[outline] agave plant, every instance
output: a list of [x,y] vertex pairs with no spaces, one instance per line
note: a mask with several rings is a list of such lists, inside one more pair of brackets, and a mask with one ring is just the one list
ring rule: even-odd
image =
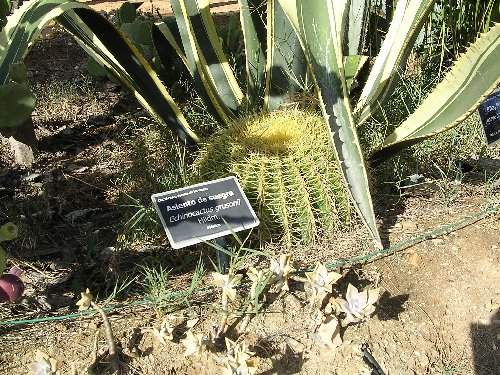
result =
[[[320,0],[312,2],[303,0],[279,0],[303,46],[310,71],[317,90],[323,115],[330,129],[330,134],[353,198],[374,238],[378,238],[369,192],[366,187],[366,171],[357,136],[356,128],[365,122],[389,97],[399,78],[398,69],[403,67],[419,33],[434,5],[434,0],[398,0],[393,19],[379,53],[375,60],[359,99],[354,108],[348,92],[345,59],[346,54],[344,41],[346,37],[350,0]],[[401,149],[433,135],[451,128],[467,118],[498,85],[500,81],[496,62],[500,55],[500,24],[495,24],[485,33],[481,35],[455,63],[445,77],[414,112],[386,138],[371,157],[375,160],[386,158]]]
[[[355,22],[354,15],[364,11],[359,2],[348,0],[239,0],[241,24],[244,38],[246,66],[246,83],[242,89],[225,55],[210,12],[208,0],[172,0],[176,23],[175,30],[163,21],[153,24],[149,32],[158,57],[166,66],[171,56],[178,56],[208,109],[221,123],[231,127],[250,111],[271,112],[289,100],[312,80],[315,86],[324,118],[328,126],[325,131],[333,145],[333,152],[355,207],[377,245],[381,246],[372,203],[364,157],[358,139],[356,128],[365,121],[384,103],[398,79],[397,69],[405,64],[406,58],[422,26],[434,4],[434,0],[398,0],[392,23],[355,108],[349,96],[349,85],[365,59],[351,55],[360,48],[359,38],[362,22]],[[103,67],[132,91],[140,103],[159,121],[172,129],[183,143],[195,147],[201,142],[149,62],[129,40],[106,19],[83,4],[70,0],[30,0],[10,16],[0,36],[0,96],[18,110],[4,114],[2,126],[16,127],[33,105],[25,84],[16,81],[14,68],[21,62],[41,30],[53,18],[76,38],[77,42]],[[500,53],[498,46],[500,25],[495,25],[478,39],[460,59],[446,77],[414,113],[385,140],[373,157],[378,159],[390,155],[401,148],[456,125],[475,109],[483,97],[497,86],[499,79],[494,67]],[[329,190],[319,189],[308,196],[314,203],[317,195]],[[304,207],[314,213],[321,209],[311,204]],[[305,184],[300,194],[308,193],[310,184]],[[15,87],[16,95],[4,93]],[[315,185],[323,183],[316,179]]]

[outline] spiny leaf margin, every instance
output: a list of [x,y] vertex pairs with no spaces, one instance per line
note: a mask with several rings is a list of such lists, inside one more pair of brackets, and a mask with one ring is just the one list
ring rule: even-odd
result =
[[385,140],[381,147],[372,157],[375,160],[389,156],[395,151],[441,132],[448,130],[465,120],[500,83],[500,79],[497,67],[500,60],[500,23],[496,23],[487,33],[482,34],[455,63],[452,68],[443,79],[412,114],[392,133]]

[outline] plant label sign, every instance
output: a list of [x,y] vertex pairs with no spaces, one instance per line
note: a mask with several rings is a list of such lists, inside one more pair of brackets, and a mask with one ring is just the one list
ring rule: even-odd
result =
[[486,138],[487,144],[492,145],[500,140],[500,90],[497,90],[484,101],[479,107],[479,112],[482,122]]
[[175,249],[181,248],[227,235],[236,232],[259,226],[259,221],[247,198],[241,188],[236,178],[233,176],[206,182],[166,192],[154,194],[151,198],[165,230],[171,245]]

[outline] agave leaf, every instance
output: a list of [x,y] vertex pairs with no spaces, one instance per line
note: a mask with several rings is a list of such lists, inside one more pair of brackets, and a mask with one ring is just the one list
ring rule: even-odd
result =
[[420,31],[420,30],[433,6],[435,0],[398,0],[392,21],[385,39],[364,87],[355,110],[358,126],[365,122],[376,109],[380,107],[388,96],[397,81],[398,75],[398,69],[406,64],[406,60]]
[[9,71],[9,78],[14,82],[21,84],[25,83],[27,80],[27,71],[26,67],[24,63],[17,63],[12,65],[11,64]]
[[352,55],[344,57],[344,65],[345,77],[348,90],[350,91],[353,83],[355,82],[359,74],[367,62],[368,60],[368,56],[358,55]]
[[294,94],[307,87],[307,66],[304,54],[299,39],[278,0],[267,0],[267,48],[266,71],[266,84],[264,100],[264,106],[267,110],[271,110],[275,109],[285,102]]
[[35,100],[28,86],[24,84],[20,84],[15,82],[11,82],[4,85],[0,85],[0,104],[2,108],[9,109],[0,111],[0,128],[10,128],[19,126],[29,119],[35,106]]
[[300,34],[300,29],[298,15],[297,1],[295,0],[278,0],[288,19],[301,40],[301,44],[302,42],[302,37]]
[[171,2],[177,22],[187,60],[192,70],[196,70],[203,84],[212,104],[219,115],[220,119],[227,123],[236,114],[240,107],[243,99],[243,95],[225,55],[210,12],[208,0],[172,0]]
[[180,110],[150,65],[142,55],[108,20],[89,8],[83,7],[66,12],[58,18],[58,22],[75,37],[80,46],[98,62],[107,68],[110,73],[118,79],[128,88],[132,91],[140,103],[159,121],[170,127],[182,141],[189,145],[195,145],[198,141],[196,134],[192,131]]
[[26,2],[11,15],[8,18],[7,23],[0,33],[0,85],[7,83],[9,79],[10,66],[21,62],[40,33],[47,23],[67,10],[73,8],[85,6],[76,2],[69,0],[35,0]]
[[122,35],[110,22],[84,4],[72,1],[62,0],[34,0],[25,3],[9,18],[7,24],[0,34],[0,84],[6,83],[9,79],[9,66],[21,62],[45,25],[55,17],[74,36],[82,47],[96,60],[133,92],[141,104],[156,118],[170,127],[179,137],[183,142],[192,145],[197,143],[197,137],[189,127],[184,117],[171,97],[146,60]]
[[266,32],[266,0],[239,0],[240,12],[240,20],[242,27],[245,49],[247,84],[247,94],[248,100],[251,104],[256,105],[260,104],[264,95],[265,86],[266,50],[267,37]]
[[[320,0],[313,2],[302,0],[297,0],[297,19],[306,53],[317,89],[322,111],[326,121],[329,126],[330,134],[344,177],[356,208],[374,240],[377,246],[382,247],[377,227],[371,199],[367,173],[352,114],[345,78],[342,48],[343,34],[347,0]],[[294,17],[292,12],[290,19]]]
[[[191,64],[178,42],[178,38],[173,33],[171,28],[164,22],[159,22],[154,25],[152,29],[152,34],[153,44],[156,50],[158,56],[165,69],[171,70],[171,73],[177,76],[186,73],[191,76],[196,91],[207,106],[208,111],[216,118],[222,120],[227,119],[225,112],[222,108],[222,104],[216,92],[216,88],[207,80],[202,80],[202,76],[205,77],[204,73],[196,68],[196,65]],[[181,60],[184,69],[178,66],[175,61],[175,56]]]
[[500,83],[498,66],[500,59],[500,23],[496,23],[487,33],[481,35],[456,62],[444,78],[413,113],[391,134],[385,140],[379,151],[374,154],[373,159],[381,159],[389,156],[400,149],[455,126],[467,118]]
[[0,17],[5,17],[9,14],[11,5],[11,1],[9,0],[0,0]]
[[158,22],[153,25],[152,31],[152,35],[153,43],[160,57],[160,59],[164,56],[169,56],[169,57],[177,55],[181,60],[184,65],[191,75],[194,77],[194,72],[188,62],[185,54],[182,48],[179,44],[177,39],[168,25],[164,22]]
[[365,19],[367,11],[366,8],[366,0],[351,0],[349,9],[348,20],[348,29],[346,41],[347,46],[345,48],[345,56],[351,56],[358,55],[361,51],[360,52],[361,44],[361,39],[362,35],[365,25]]
[[10,11],[11,5],[11,4],[10,0],[0,0],[0,31],[6,23],[6,18]]

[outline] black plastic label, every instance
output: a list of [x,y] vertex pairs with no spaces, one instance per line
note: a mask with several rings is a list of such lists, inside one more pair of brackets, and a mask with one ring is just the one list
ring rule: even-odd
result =
[[248,200],[235,177],[228,177],[221,179],[202,183],[170,191],[152,195],[152,201],[161,220],[172,247],[178,249],[247,229],[259,226],[259,221]]
[[479,107],[479,112],[482,122],[486,139],[488,145],[492,145],[500,140],[500,90],[497,90],[484,101]]

